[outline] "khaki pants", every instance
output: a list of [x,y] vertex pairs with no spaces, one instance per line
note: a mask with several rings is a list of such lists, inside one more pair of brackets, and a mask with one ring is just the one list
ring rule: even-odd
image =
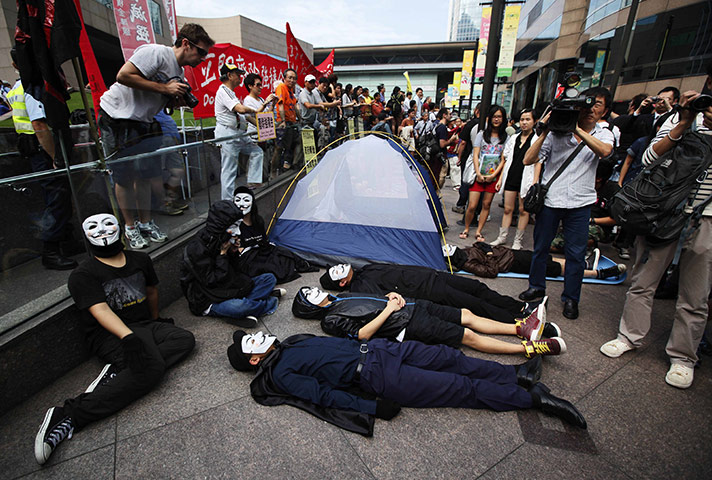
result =
[[[685,242],[680,261],[679,290],[673,327],[665,350],[673,363],[679,363],[692,368],[698,359],[696,352],[705,329],[708,312],[708,299],[712,285],[712,217],[702,217],[700,226]],[[636,260],[632,275],[632,283],[626,295],[626,300],[620,322],[618,338],[630,346],[638,347],[650,328],[652,307],[655,290],[664,272],[674,257],[677,242],[663,247],[650,249],[647,261],[642,263],[647,244],[644,237],[638,236],[636,240]]]

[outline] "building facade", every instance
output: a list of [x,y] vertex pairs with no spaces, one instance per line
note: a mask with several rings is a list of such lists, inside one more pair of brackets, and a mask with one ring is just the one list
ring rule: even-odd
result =
[[[582,88],[598,85],[610,87],[615,77],[613,66],[625,49],[622,45],[623,30],[627,22],[631,0],[528,0],[522,8],[513,76],[513,109],[538,106],[551,100],[557,83],[566,70],[574,70],[582,75]],[[615,97],[615,101],[625,101],[642,92],[653,94],[665,86],[675,86],[682,91],[690,89],[700,90],[704,81],[704,66],[712,60],[712,0],[646,0],[640,2],[634,25],[627,65],[622,70]]]
[[482,14],[482,8],[480,5],[480,0],[450,0],[449,4],[448,17],[447,37],[449,41],[454,42],[468,41],[472,42],[478,40]]

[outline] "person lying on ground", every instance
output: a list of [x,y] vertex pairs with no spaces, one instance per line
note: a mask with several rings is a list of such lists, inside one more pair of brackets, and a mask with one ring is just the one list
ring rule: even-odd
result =
[[538,382],[541,376],[541,356],[536,357],[521,365],[505,365],[466,356],[459,350],[443,345],[426,345],[418,341],[394,342],[383,339],[360,341],[350,338],[318,337],[305,334],[291,336],[280,344],[274,336],[261,333],[250,334],[237,330],[227,353],[231,364],[236,370],[257,372],[250,386],[252,396],[259,404],[271,406],[285,404],[295,406],[337,426],[365,436],[373,436],[374,417],[390,420],[398,414],[402,406],[417,408],[452,407],[507,411],[534,408],[581,428],[587,428],[586,420],[573,404],[550,393],[549,388]]
[[92,257],[84,261],[69,275],[68,288],[77,307],[80,311],[89,350],[107,364],[83,394],[65,401],[63,406],[51,407],[46,413],[35,439],[34,448],[36,461],[41,465],[45,463],[60,443],[93,422],[112,415],[153,389],[161,380],[165,371],[188,355],[196,343],[192,333],[174,325],[173,319],[160,319],[158,312],[158,280],[149,255],[138,251],[125,251],[121,239],[121,228],[118,220],[113,214],[99,213],[86,218],[82,225]]
[[278,306],[278,300],[286,291],[282,289],[275,289],[277,279],[270,272],[250,277],[239,271],[238,266],[240,245],[237,236],[237,226],[243,217],[243,213],[231,200],[220,200],[210,207],[205,227],[186,245],[183,254],[180,283],[192,314],[202,316],[227,317],[236,321],[239,325],[251,328],[256,326],[258,317],[274,313]]
[[[384,295],[389,292],[396,292],[407,297],[422,299],[459,308],[466,308],[476,315],[505,323],[513,324],[519,319],[526,318],[536,307],[538,303],[526,303],[497,293],[478,280],[437,271],[428,267],[381,264],[367,264],[359,269],[353,269],[350,264],[341,264],[326,268],[327,272],[319,279],[322,287],[328,290],[346,290]],[[545,333],[546,337],[556,336]]]
[[[433,303],[426,300],[404,298],[399,294],[391,291],[387,296],[359,293],[343,293],[333,296],[315,287],[305,287],[298,291],[292,305],[292,313],[299,318],[320,320],[322,330],[328,334],[340,337],[352,337],[365,341],[375,338],[384,338],[393,341],[417,340],[427,344],[442,344],[457,348],[464,345],[485,353],[506,354],[523,354],[529,358],[535,355],[558,355],[566,352],[566,345],[562,338],[559,327],[552,323],[549,328],[557,332],[555,338],[541,339],[546,322],[546,306],[543,302],[528,317],[513,324],[501,323],[475,315],[468,310]],[[476,332],[492,335],[515,335],[523,340],[515,344],[480,335]]]
[[[495,278],[500,273],[512,272],[513,273],[528,274],[530,268],[533,252],[529,250],[514,250],[503,245],[493,246],[483,242],[476,242],[471,247],[461,248],[451,245],[442,246],[444,258],[452,264],[453,270],[457,271],[462,270],[484,278]],[[604,279],[621,276],[627,269],[626,264],[618,264],[605,268],[599,269],[600,250],[596,248],[586,259],[586,268],[584,272],[584,278],[591,278]],[[546,271],[546,277],[561,277],[565,271],[566,260],[562,258],[556,258],[549,255],[547,260]]]

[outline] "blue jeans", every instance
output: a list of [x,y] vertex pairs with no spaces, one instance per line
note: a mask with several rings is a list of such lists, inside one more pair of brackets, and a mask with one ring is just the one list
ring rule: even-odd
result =
[[534,250],[529,277],[529,288],[546,289],[546,268],[550,245],[557,232],[558,226],[561,221],[565,239],[564,250],[566,262],[564,277],[565,277],[562,301],[570,300],[579,301],[585,266],[585,255],[588,238],[588,228],[590,217],[590,206],[581,207],[573,209],[555,208],[544,206],[541,212],[536,215],[536,222],[534,230]]
[[208,315],[217,317],[240,318],[244,318],[249,315],[257,317],[273,313],[277,309],[278,303],[278,299],[270,295],[276,285],[276,279],[274,275],[270,273],[265,273],[252,278],[254,286],[251,292],[244,298],[237,298],[218,303],[212,304]]

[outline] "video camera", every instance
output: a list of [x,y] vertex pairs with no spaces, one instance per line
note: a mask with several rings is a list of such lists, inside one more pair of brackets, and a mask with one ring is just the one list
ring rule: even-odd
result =
[[[577,88],[580,83],[580,75],[575,72],[567,72],[564,77],[563,86],[563,90],[553,101],[547,109],[551,114],[548,123],[548,128],[552,132],[561,134],[575,131],[578,120],[580,110],[586,108],[591,108],[596,101],[595,97],[587,96],[581,96]],[[540,122],[536,125],[538,130],[543,130],[547,126]]]

